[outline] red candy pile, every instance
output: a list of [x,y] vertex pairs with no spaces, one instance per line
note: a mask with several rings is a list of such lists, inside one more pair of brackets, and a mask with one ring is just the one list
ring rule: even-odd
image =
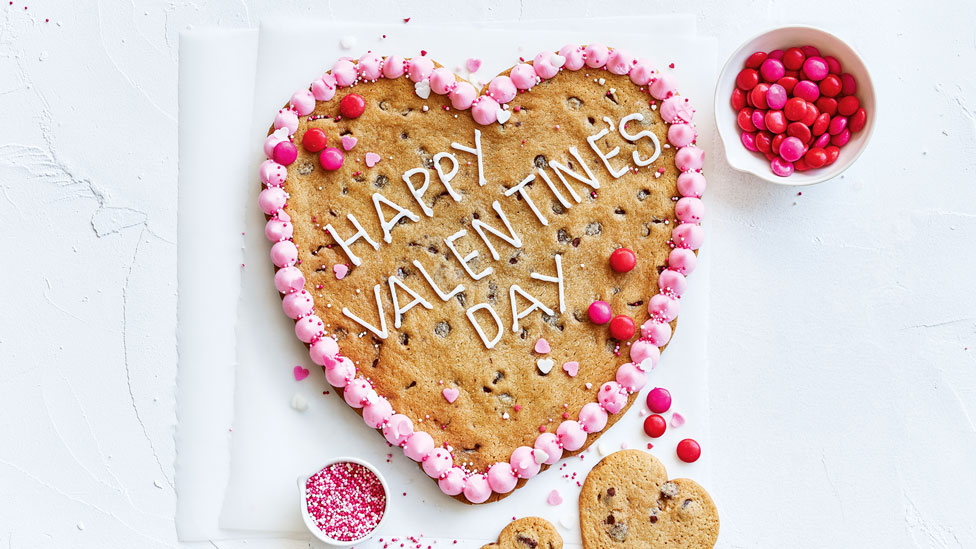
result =
[[840,149],[849,142],[852,134],[860,131],[866,126],[867,114],[855,95],[857,85],[853,76],[843,72],[839,61],[831,56],[824,56],[812,45],[768,52],[758,51],[749,56],[736,78],[736,87],[731,94],[731,104],[737,113],[737,124],[742,130],[741,141],[748,150],[764,154],[771,164],[772,172],[785,178],[796,171],[804,171],[830,165],[837,159]]
[[375,529],[385,513],[387,500],[384,488],[378,477],[369,469],[359,464],[347,462],[338,462],[325,467],[306,481],[306,496],[308,513],[323,532],[334,540],[345,541],[353,541],[363,538]]

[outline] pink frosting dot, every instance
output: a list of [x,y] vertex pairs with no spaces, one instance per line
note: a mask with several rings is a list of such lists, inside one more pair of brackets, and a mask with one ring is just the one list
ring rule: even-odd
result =
[[587,436],[582,426],[579,422],[571,420],[565,420],[558,426],[556,434],[560,444],[568,451],[574,451],[580,449],[585,442]]
[[694,172],[687,172],[679,175],[676,182],[679,193],[683,196],[702,197],[706,188],[706,180],[702,173]]
[[343,397],[348,406],[358,409],[363,407],[366,401],[378,398],[368,381],[362,378],[356,378],[347,384],[343,390]]
[[472,84],[465,82],[459,82],[450,92],[449,97],[454,108],[460,110],[465,110],[471,107],[472,103],[478,95],[477,91]]
[[422,467],[425,473],[432,478],[438,479],[450,469],[453,465],[453,460],[449,452],[443,448],[436,448],[426,455],[422,462]]
[[688,146],[680,149],[675,156],[675,165],[682,171],[694,171],[699,170],[703,167],[704,157],[704,150],[700,148],[692,146]]
[[699,198],[691,197],[682,197],[675,205],[674,211],[677,218],[683,223],[698,223],[702,221],[704,214],[704,204]]
[[293,266],[278,269],[274,277],[274,283],[277,290],[281,293],[287,294],[293,292],[303,289],[305,282],[305,278],[301,270]]
[[331,74],[335,77],[336,83],[339,87],[347,87],[355,83],[357,76],[357,71],[355,65],[349,59],[341,59],[332,66]]
[[314,98],[318,101],[329,101],[335,96],[337,85],[335,77],[331,73],[327,73],[312,83],[311,90]]
[[549,79],[558,74],[559,68],[553,65],[551,60],[554,53],[550,51],[543,51],[535,56],[532,66],[536,75],[542,79]]
[[432,73],[434,69],[434,65],[433,61],[426,57],[415,57],[408,61],[407,66],[408,66],[407,71],[409,77],[414,83],[419,82],[429,77]]
[[282,128],[276,130],[267,136],[263,144],[263,149],[267,158],[279,166],[280,164],[273,161],[275,147],[283,141],[287,141],[289,128]]
[[288,128],[288,135],[292,135],[297,130],[299,122],[297,113],[295,111],[288,109],[282,109],[277,114],[274,121],[274,129]]
[[650,61],[644,58],[640,58],[633,66],[630,70],[630,78],[633,83],[639,86],[645,86],[653,79],[656,71]]
[[292,319],[297,319],[310,313],[314,307],[314,303],[310,294],[303,289],[302,290],[285,295],[282,300],[282,307],[287,316]]
[[397,55],[392,55],[384,59],[382,67],[383,76],[389,79],[393,79],[401,77],[405,73],[404,58]]
[[513,451],[509,462],[516,475],[520,478],[530,478],[535,476],[540,471],[540,464],[536,463],[533,453],[533,449],[527,446],[520,446]]
[[263,190],[259,195],[259,205],[262,211],[267,215],[271,215],[284,206],[287,200],[287,193],[280,187],[270,187]]
[[683,123],[679,124],[671,124],[669,127],[667,137],[670,144],[675,147],[684,147],[690,144],[696,139],[697,135],[695,127],[690,124]]
[[318,364],[327,368],[334,367],[337,363],[336,357],[339,351],[338,343],[331,337],[322,337],[310,346],[310,356],[314,363]]
[[317,338],[322,337],[324,325],[322,320],[317,315],[307,315],[295,323],[295,333],[297,338],[304,343],[311,343]]
[[676,82],[674,77],[668,73],[662,73],[656,77],[656,79],[650,84],[650,92],[653,97],[658,100],[664,100],[672,96],[676,91]]
[[562,449],[560,446],[556,435],[552,433],[546,432],[539,435],[534,442],[534,448],[542,451],[546,453],[547,459],[543,462],[549,465],[555,464],[562,457]]
[[492,492],[485,474],[475,474],[466,478],[463,492],[467,500],[473,503],[481,503],[487,500],[490,496]]
[[363,409],[363,418],[365,423],[370,427],[375,429],[381,427],[393,414],[392,406],[385,397],[379,397],[367,405]]
[[655,319],[652,319],[645,322],[641,327],[641,336],[646,339],[652,344],[659,347],[665,345],[669,340],[671,336],[671,328],[669,324],[664,322],[660,322]]
[[406,441],[404,445],[404,454],[411,459],[418,462],[422,461],[424,457],[434,449],[434,442],[431,435],[423,431],[415,431]]
[[605,428],[608,420],[608,413],[597,402],[591,402],[586,404],[580,409],[578,421],[587,433],[593,433],[601,431]]
[[687,281],[684,276],[676,271],[670,269],[666,269],[658,276],[658,287],[664,292],[679,298],[683,295],[687,288]]
[[[355,367],[351,360],[345,357],[340,357],[331,368],[326,367],[326,378],[329,384],[336,388],[344,388],[355,376]],[[328,339],[332,339],[326,337],[319,340]]]
[[670,252],[668,260],[668,267],[687,276],[693,272],[697,264],[697,256],[693,251],[685,248],[675,248]]
[[389,443],[395,446],[402,446],[410,436],[414,433],[412,421],[406,416],[402,414],[393,414],[387,421],[382,430],[384,436]]
[[559,49],[559,55],[566,59],[563,68],[574,71],[579,70],[585,65],[585,62],[582,48],[577,45],[568,44]]
[[499,462],[494,464],[488,469],[487,476],[487,480],[490,487],[494,492],[501,493],[507,493],[514,489],[518,479],[516,477],[511,465],[505,462]]
[[635,60],[634,58],[630,53],[620,49],[616,49],[610,53],[606,64],[607,68],[611,73],[619,75],[625,75],[629,73]]
[[272,242],[276,242],[292,238],[293,234],[293,226],[288,222],[283,221],[279,219],[272,219],[267,222],[265,229],[265,236]]
[[262,162],[259,168],[260,180],[265,184],[269,186],[279,186],[283,184],[287,175],[287,168],[269,159]]
[[533,66],[525,63],[521,63],[512,68],[510,74],[510,78],[515,87],[520,90],[526,90],[530,89],[537,84],[537,76]]
[[639,392],[646,383],[647,378],[646,374],[639,365],[632,363],[624,363],[618,369],[615,378],[617,383],[629,392]]
[[487,125],[497,121],[497,114],[499,107],[498,103],[490,97],[482,96],[477,99],[472,108],[472,115],[476,122],[482,125]]
[[667,123],[692,122],[695,111],[690,101],[686,98],[682,96],[671,96],[663,101],[660,108],[660,115]]
[[310,114],[314,110],[315,104],[315,99],[311,91],[306,89],[297,91],[291,98],[290,103],[291,107],[300,115],[302,116]]
[[272,245],[270,256],[275,266],[279,267],[283,267],[295,265],[297,258],[297,247],[290,241],[281,241]]
[[630,358],[633,362],[642,364],[645,371],[649,371],[655,367],[660,357],[660,349],[649,341],[644,339],[640,339],[631,346],[630,354]]
[[433,92],[439,95],[444,95],[450,92],[456,84],[456,79],[453,73],[449,69],[442,67],[433,70],[430,77],[430,85]]
[[463,490],[465,483],[464,479],[465,475],[464,471],[459,467],[453,467],[443,474],[438,483],[438,485],[442,492],[448,495],[453,496],[461,494]]
[[595,43],[587,46],[584,51],[585,58],[585,62],[587,66],[594,69],[603,67],[607,63],[609,56],[609,51],[608,47],[600,43]]
[[488,87],[488,95],[498,103],[502,104],[510,102],[517,95],[517,89],[510,76],[500,75],[492,79]]
[[614,414],[618,413],[627,404],[627,397],[626,393],[616,381],[611,381],[603,384],[598,392],[598,401],[603,408],[609,413]]
[[679,225],[672,230],[672,242],[679,247],[683,247],[694,250],[699,249],[704,239],[704,232],[701,226],[696,224],[686,223]]
[[651,297],[649,301],[647,309],[649,314],[658,317],[667,322],[674,320],[678,315],[680,311],[680,304],[678,300],[666,294],[660,293]]
[[357,67],[360,77],[365,80],[374,81],[380,78],[382,74],[381,68],[382,64],[382,58],[375,53],[365,53],[359,60]]

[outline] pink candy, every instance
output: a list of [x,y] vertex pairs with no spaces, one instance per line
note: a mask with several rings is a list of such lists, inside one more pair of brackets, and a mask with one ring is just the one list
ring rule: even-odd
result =
[[800,158],[805,152],[805,147],[803,143],[799,138],[790,136],[784,139],[780,146],[779,153],[783,160],[787,162],[794,162]]
[[669,392],[663,388],[653,388],[648,394],[646,402],[651,412],[658,414],[665,413],[671,408],[672,398]]
[[824,79],[829,73],[829,68],[827,62],[822,58],[818,56],[811,56],[806,59],[803,65],[803,71],[807,77],[816,82]]
[[332,171],[338,170],[343,165],[344,155],[340,149],[333,147],[326,147],[320,154],[320,164],[325,170]]
[[606,324],[612,319],[612,309],[608,302],[600,300],[592,302],[588,309],[588,315],[591,321],[597,324]]
[[767,82],[774,82],[785,76],[785,65],[778,59],[769,57],[760,64],[759,72]]

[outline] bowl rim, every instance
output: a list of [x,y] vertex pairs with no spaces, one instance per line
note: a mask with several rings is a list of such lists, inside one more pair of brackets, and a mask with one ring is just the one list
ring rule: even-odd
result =
[[[727,58],[720,71],[716,83],[714,98],[713,115],[718,133],[726,153],[726,163],[738,172],[750,174],[773,184],[798,187],[818,184],[838,177],[854,164],[867,147],[874,132],[874,124],[879,109],[876,92],[870,70],[861,55],[851,44],[829,31],[817,26],[801,24],[790,24],[768,28],[753,35],[741,42]],[[872,111],[861,146],[833,173],[798,180],[794,178],[777,176],[771,172],[759,173],[747,167],[738,165],[729,160],[730,147],[742,145],[735,128],[730,129],[736,133],[735,140],[726,134],[719,117],[720,109],[728,107],[728,94],[724,92],[721,85],[734,58],[740,55],[748,44],[772,33],[792,29],[800,29],[813,31],[821,34],[846,46],[863,67],[869,85],[866,88],[871,99]]]
[[[300,505],[303,521],[310,533],[319,540],[328,544],[338,547],[348,547],[368,541],[380,530],[389,515],[391,498],[389,486],[385,478],[374,465],[360,458],[349,456],[339,456],[328,460],[311,474],[299,476],[297,480],[299,491]],[[309,478],[323,469],[331,465],[344,462],[348,462],[360,465],[371,471],[379,480],[383,488],[386,499],[386,504],[383,515],[378,523],[369,533],[362,537],[354,540],[348,541],[337,540],[329,536],[316,525],[308,512],[306,489],[306,483]]]

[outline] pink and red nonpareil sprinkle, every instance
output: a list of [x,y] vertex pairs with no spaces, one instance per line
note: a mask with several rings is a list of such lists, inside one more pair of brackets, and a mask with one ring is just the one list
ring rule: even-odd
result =
[[378,477],[367,468],[359,464],[347,462],[340,462],[326,466],[306,481],[306,496],[308,513],[320,530],[333,539],[341,541],[354,541],[364,537],[374,530],[385,514],[387,499],[383,485]]
[[857,84],[852,74],[842,72],[841,63],[834,57],[824,56],[812,45],[768,52],[758,51],[749,56],[736,78],[736,87],[731,94],[731,105],[737,113],[737,124],[742,131],[741,140],[744,147],[751,151],[763,154],[770,162],[772,172],[785,178],[796,171],[805,171],[830,165],[838,158],[840,149],[850,141],[852,134],[861,131],[867,123],[867,113],[856,96]]

